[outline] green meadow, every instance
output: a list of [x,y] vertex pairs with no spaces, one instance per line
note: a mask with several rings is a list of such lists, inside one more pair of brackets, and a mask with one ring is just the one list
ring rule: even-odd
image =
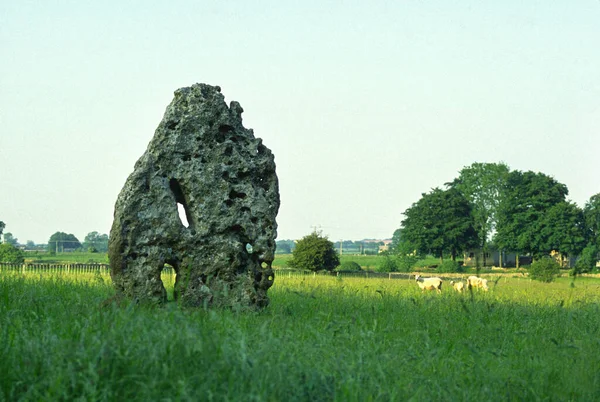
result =
[[[600,279],[590,278],[561,278],[550,285],[508,275],[491,284],[490,291],[457,294],[446,284],[442,294],[422,293],[413,281],[402,279],[364,279],[324,276],[278,277],[269,293],[271,304],[263,311],[180,309],[175,302],[156,308],[106,303],[113,292],[109,276],[100,274],[25,274],[3,270],[0,275],[0,400],[189,401],[532,401],[600,401]],[[167,288],[172,288],[172,275],[162,278]]]

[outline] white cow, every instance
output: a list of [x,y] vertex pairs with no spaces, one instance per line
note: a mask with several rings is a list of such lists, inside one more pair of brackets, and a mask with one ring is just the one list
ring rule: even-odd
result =
[[444,282],[440,278],[436,277],[424,278],[417,274],[416,273],[415,278],[418,285],[422,291],[427,290],[435,290],[439,293],[441,293],[442,283]]

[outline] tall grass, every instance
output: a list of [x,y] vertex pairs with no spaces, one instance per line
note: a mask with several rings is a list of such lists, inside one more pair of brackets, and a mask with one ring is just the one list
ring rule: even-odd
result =
[[289,401],[490,400],[600,400],[600,338],[600,281],[595,279],[577,280],[573,288],[565,278],[548,285],[517,278],[502,278],[486,293],[456,294],[446,289],[442,294],[422,293],[412,281],[322,277],[278,278],[269,293],[271,305],[262,312],[240,313],[230,310],[183,310],[173,303],[161,308],[147,308],[131,305],[118,306],[103,302],[113,294],[108,276],[25,275],[4,272],[0,277],[0,400],[200,400]]

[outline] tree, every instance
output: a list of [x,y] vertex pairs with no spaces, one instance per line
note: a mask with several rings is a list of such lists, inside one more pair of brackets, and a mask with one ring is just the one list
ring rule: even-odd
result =
[[494,240],[500,249],[521,253],[539,254],[537,248],[540,240],[536,240],[540,226],[540,221],[547,212],[555,205],[565,201],[568,191],[567,187],[548,176],[541,173],[513,171],[508,174],[504,188],[500,195],[500,200],[497,211],[497,225]]
[[0,244],[0,262],[13,263],[20,264],[24,262],[24,252],[13,245],[8,243],[3,243],[5,244]]
[[1,236],[5,227],[5,223],[2,221],[0,221],[0,234]]
[[12,233],[8,232],[4,234],[4,243],[10,244],[14,246],[17,246],[18,244],[18,239],[13,236]]
[[593,243],[600,249],[600,193],[597,194],[593,195],[585,205],[583,209],[583,213],[586,227],[588,231],[589,238],[589,242]]
[[108,252],[108,244],[109,236],[106,234],[100,234],[96,231],[87,234],[84,239],[83,248],[88,251],[93,252]]
[[535,254],[539,257],[543,255],[547,255],[552,251],[559,251],[563,257],[570,255],[575,256],[581,253],[586,245],[587,241],[586,231],[584,222],[583,211],[572,202],[564,201],[551,206],[536,222],[533,243],[536,250]]
[[575,266],[571,272],[572,274],[576,274],[592,272],[596,269],[596,264],[598,260],[598,255],[600,251],[597,245],[590,242],[582,251],[580,257],[576,262]]
[[47,248],[49,252],[61,252],[67,249],[78,249],[82,248],[82,246],[78,239],[72,234],[68,234],[63,232],[55,232],[50,238],[48,242]]
[[336,268],[340,263],[338,255],[335,250],[333,243],[324,237],[314,231],[297,242],[296,247],[293,251],[292,257],[288,263],[291,267],[298,269],[314,271],[325,270],[330,271]]
[[405,218],[402,222],[402,238],[410,244],[421,254],[432,254],[439,257],[443,263],[444,252],[449,252],[453,261],[458,253],[477,245],[477,233],[474,227],[474,222],[469,202],[458,190],[451,188],[445,191],[436,188],[427,194],[422,194],[422,198],[404,212]]
[[503,163],[473,163],[470,167],[465,167],[460,171],[459,176],[452,182],[446,184],[451,188],[457,189],[470,202],[476,231],[477,231],[479,243],[478,246],[482,251],[484,258],[484,266],[486,265],[485,256],[488,249],[487,245],[496,226],[496,216],[501,192],[504,187],[509,171],[509,167]]
[[295,242],[292,240],[278,240],[276,243],[276,249],[277,253],[282,254],[291,254],[295,246]]

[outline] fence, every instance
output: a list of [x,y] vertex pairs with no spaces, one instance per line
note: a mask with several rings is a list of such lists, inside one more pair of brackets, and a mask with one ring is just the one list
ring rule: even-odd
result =
[[274,269],[276,279],[277,278],[310,277],[330,276],[348,278],[376,278],[399,279],[410,279],[411,275],[413,278],[415,274],[393,272],[389,272],[355,271],[333,271],[329,272],[325,271],[314,272],[310,271],[303,271],[284,269]]
[[74,273],[72,274],[95,273],[104,274],[108,275],[110,271],[109,265],[105,264],[80,264],[76,263],[72,264],[51,264],[29,263],[22,264],[6,263],[0,263],[0,272],[40,273]]
[[[0,272],[41,273],[82,274],[98,273],[104,275],[109,275],[110,269],[109,264],[82,264],[78,263],[66,264],[51,264],[29,263],[22,264],[4,263],[0,262]],[[287,278],[308,277],[322,277],[363,278],[400,279],[414,279],[414,273],[358,271],[334,271],[330,272],[324,271],[317,272],[292,270],[288,269],[274,269],[275,277],[281,279]],[[435,276],[440,276],[444,279],[451,279],[458,280],[466,278],[466,274],[429,274]],[[495,279],[499,276],[504,276],[515,275],[515,273],[487,273],[482,275],[488,279]],[[175,274],[173,267],[165,266],[162,271],[163,278],[167,274],[173,281]],[[589,274],[581,276],[599,276]]]

